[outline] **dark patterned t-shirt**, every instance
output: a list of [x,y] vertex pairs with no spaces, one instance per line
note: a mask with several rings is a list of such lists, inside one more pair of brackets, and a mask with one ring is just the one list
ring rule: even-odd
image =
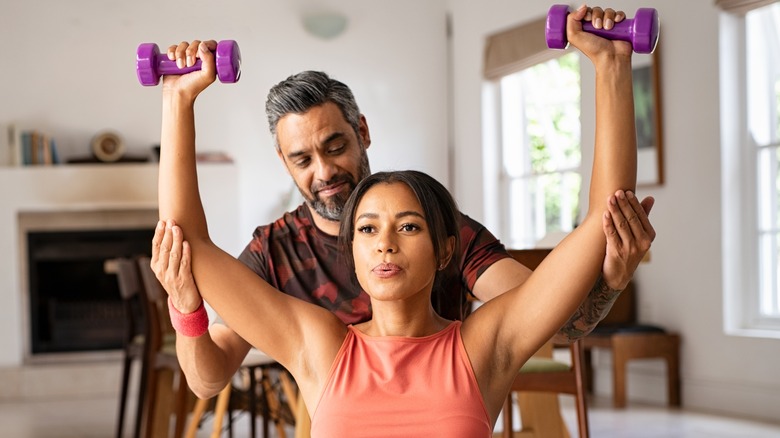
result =
[[[282,292],[330,310],[346,324],[362,322],[371,318],[370,299],[358,284],[353,272],[348,268],[336,237],[324,233],[315,226],[309,209],[303,204],[296,209],[285,214],[273,223],[256,228],[252,240],[238,258],[266,281]],[[509,256],[504,247],[484,226],[465,215],[461,215],[461,252],[458,265],[439,273],[440,280],[432,295],[433,308],[442,316],[449,319],[461,319],[466,308],[467,297],[480,275],[493,263]]]

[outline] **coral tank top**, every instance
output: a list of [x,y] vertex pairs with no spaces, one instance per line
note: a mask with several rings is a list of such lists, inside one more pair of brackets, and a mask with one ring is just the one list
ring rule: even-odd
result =
[[350,326],[345,341],[336,357],[319,402],[312,417],[311,438],[344,438],[361,437],[382,438],[439,437],[458,438],[486,438],[492,436],[490,420],[460,334],[461,321],[454,321],[442,331],[426,337],[371,337]]

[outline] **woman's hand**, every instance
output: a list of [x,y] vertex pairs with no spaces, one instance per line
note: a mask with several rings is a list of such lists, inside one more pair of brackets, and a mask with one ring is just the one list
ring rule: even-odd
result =
[[190,67],[194,65],[197,59],[201,59],[201,69],[183,75],[163,75],[163,93],[180,93],[192,100],[216,80],[216,68],[214,52],[218,43],[214,40],[201,41],[195,40],[189,43],[184,41],[177,45],[168,46],[167,55],[169,60],[176,61],[178,68]]
[[567,18],[567,37],[568,41],[586,55],[596,66],[598,59],[611,58],[618,56],[630,58],[634,50],[629,42],[617,40],[611,40],[583,31],[582,21],[590,21],[594,28],[608,30],[613,28],[615,24],[624,20],[626,16],[623,11],[616,11],[610,8],[592,7],[582,6],[575,11],[569,14]]

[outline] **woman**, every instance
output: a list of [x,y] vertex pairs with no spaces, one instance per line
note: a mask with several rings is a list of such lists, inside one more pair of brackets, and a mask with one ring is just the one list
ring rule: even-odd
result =
[[[195,74],[164,78],[162,148],[159,185],[160,222],[153,244],[166,249],[151,263],[188,267],[191,252],[192,271],[202,295],[239,335],[283,365],[293,374],[312,416],[312,436],[489,436],[517,370],[566,320],[577,307],[599,275],[606,245],[602,226],[612,222],[609,214],[617,214],[615,199],[633,189],[636,177],[636,149],[631,78],[631,45],[610,41],[582,32],[581,21],[589,11],[584,6],[569,16],[567,27],[568,40],[590,58],[596,68],[597,132],[588,213],[581,225],[552,252],[524,284],[488,302],[461,323],[445,320],[432,311],[430,297],[438,270],[446,268],[457,243],[457,230],[452,230],[454,203],[444,188],[429,177],[416,172],[385,173],[367,178],[355,189],[342,222],[342,240],[351,243],[345,262],[353,263],[358,281],[371,298],[373,319],[348,328],[330,312],[276,291],[242,264],[211,243],[198,193],[194,146],[195,133],[191,102],[214,78],[213,41],[199,43],[197,55],[203,60],[203,69]],[[200,303],[171,303],[175,321],[182,331],[195,316],[179,315],[175,309],[193,309]]]

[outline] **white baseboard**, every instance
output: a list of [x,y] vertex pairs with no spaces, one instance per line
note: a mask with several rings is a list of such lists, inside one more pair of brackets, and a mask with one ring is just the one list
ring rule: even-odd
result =
[[[780,389],[776,386],[758,386],[735,381],[722,381],[681,377],[681,395],[682,407],[687,410],[697,411],[772,422],[780,421]],[[666,371],[665,363],[659,359],[629,361],[627,375],[627,399],[629,403],[636,402],[664,406],[668,405]],[[612,384],[611,357],[605,353],[598,356],[594,355],[594,393],[612,399]]]
[[686,409],[696,410],[742,417],[764,421],[775,422],[780,421],[780,388],[769,386],[759,386],[733,382],[725,382],[685,379],[683,384],[682,395],[683,404]]

